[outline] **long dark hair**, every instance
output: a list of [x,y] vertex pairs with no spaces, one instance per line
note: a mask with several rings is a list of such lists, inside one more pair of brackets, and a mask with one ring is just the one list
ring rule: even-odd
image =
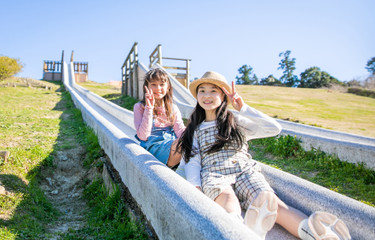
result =
[[[172,124],[174,124],[175,118],[174,114],[173,113],[173,89],[168,75],[166,72],[159,68],[155,68],[147,72],[147,73],[144,79],[143,90],[143,98],[141,102],[144,107],[146,102],[145,97],[145,86],[147,86],[148,87],[151,82],[158,81],[158,80],[164,83],[165,81],[168,85],[168,90],[166,94],[163,98],[162,100],[164,104],[166,114],[168,121]],[[153,115],[156,116],[158,115],[156,107],[154,107]]]
[[[233,142],[237,149],[241,148],[245,140],[238,128],[236,123],[232,112],[228,110],[228,106],[227,97],[224,97],[224,99],[220,106],[216,110],[216,125],[219,133],[215,136],[216,140],[212,147],[206,152],[211,153],[218,151],[223,148],[226,143]],[[192,148],[193,138],[194,133],[198,126],[204,121],[206,117],[205,111],[198,102],[192,114],[191,115],[187,126],[181,137],[179,138],[177,148],[182,155],[184,156],[185,162],[189,162],[189,159],[193,156],[198,153],[197,150]]]

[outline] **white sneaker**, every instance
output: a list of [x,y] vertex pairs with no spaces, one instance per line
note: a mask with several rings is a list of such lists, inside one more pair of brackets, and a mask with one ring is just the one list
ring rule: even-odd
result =
[[308,220],[308,225],[310,229],[316,240],[350,240],[351,238],[349,231],[345,223],[334,215],[326,212],[317,211],[310,216]]
[[261,192],[248,208],[245,214],[244,221],[245,225],[247,226],[263,239],[264,239],[268,231],[274,226],[277,216],[277,211],[278,207],[277,198],[274,193],[269,191]]

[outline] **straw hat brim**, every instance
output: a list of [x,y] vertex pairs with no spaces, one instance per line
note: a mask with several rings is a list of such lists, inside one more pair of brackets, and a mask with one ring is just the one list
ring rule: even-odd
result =
[[197,89],[199,85],[205,83],[209,83],[217,86],[220,87],[221,90],[222,86],[224,88],[229,92],[231,92],[232,91],[230,86],[227,83],[220,80],[209,78],[203,78],[195,80],[189,85],[189,89],[194,98],[197,98]]

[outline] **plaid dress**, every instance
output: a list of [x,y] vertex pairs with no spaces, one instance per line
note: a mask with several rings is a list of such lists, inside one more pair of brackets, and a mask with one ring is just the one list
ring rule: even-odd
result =
[[218,132],[216,125],[203,129],[199,129],[195,131],[195,136],[197,136],[199,148],[199,152],[201,159],[201,172],[202,188],[203,192],[213,200],[226,189],[232,187],[240,202],[242,208],[246,209],[261,191],[273,191],[268,183],[260,172],[260,166],[251,156],[247,151],[248,147],[247,142],[244,142],[243,146],[238,150],[233,144],[227,144],[219,151],[212,153],[207,153],[207,150],[211,148],[215,141],[215,136]]

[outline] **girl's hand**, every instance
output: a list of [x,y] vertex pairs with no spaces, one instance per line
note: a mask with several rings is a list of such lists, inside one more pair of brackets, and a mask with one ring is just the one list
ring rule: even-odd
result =
[[155,103],[155,100],[154,95],[152,89],[148,89],[147,85],[146,87],[145,85],[145,94],[146,106],[153,108]]
[[235,85],[233,81],[232,82],[232,93],[229,93],[223,86],[222,88],[223,92],[227,95],[233,107],[238,111],[240,111],[243,105],[244,105],[244,101],[243,101],[242,97],[239,96],[235,89]]

